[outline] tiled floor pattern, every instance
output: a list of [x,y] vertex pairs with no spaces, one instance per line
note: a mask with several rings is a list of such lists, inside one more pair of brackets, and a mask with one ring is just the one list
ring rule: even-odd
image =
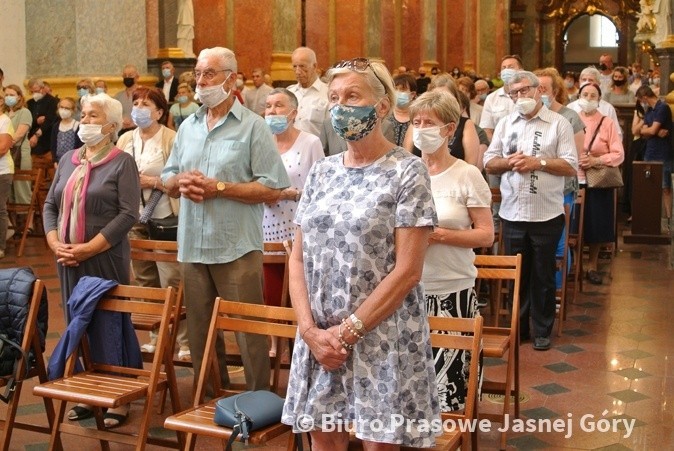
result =
[[[562,337],[553,336],[553,348],[547,352],[534,352],[529,341],[521,346],[522,409],[521,418],[525,423],[510,420],[507,449],[624,450],[674,450],[674,307],[674,272],[668,269],[668,246],[621,245],[613,265],[612,283],[599,286],[587,284],[576,305],[570,305]],[[23,258],[14,258],[14,246],[9,244],[6,258],[0,261],[0,267],[28,265],[47,283],[50,299],[50,329],[46,355],[50,354],[64,328],[64,324],[54,263],[41,238],[30,238]],[[11,446],[12,450],[38,451],[46,449],[48,436],[16,430]],[[32,396],[30,382],[26,388],[19,415],[25,420],[46,423],[41,399]],[[178,375],[183,407],[189,404],[192,379],[191,369],[178,368]],[[492,431],[480,433],[480,450],[498,449],[500,424],[492,424]],[[66,449],[80,450],[99,449],[98,442],[65,436],[64,442]],[[487,358],[485,365],[487,377],[504,371],[503,361]],[[153,414],[152,435],[163,436],[172,434],[161,427],[165,415]],[[479,407],[482,412],[497,412],[501,405],[496,400],[483,399]],[[217,440],[200,440],[197,449],[218,449],[222,446]],[[285,449],[286,436],[267,444],[269,449]],[[128,429],[132,429],[142,405],[133,405]],[[123,445],[111,444],[113,450],[129,448]],[[557,424],[557,432],[547,429]]]

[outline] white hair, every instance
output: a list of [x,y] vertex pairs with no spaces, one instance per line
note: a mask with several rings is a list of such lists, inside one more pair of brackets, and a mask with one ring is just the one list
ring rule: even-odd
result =
[[237,63],[236,58],[234,52],[226,48],[222,47],[214,47],[212,48],[207,48],[202,50],[198,56],[198,60],[213,57],[220,61],[221,69],[226,70],[230,70],[234,73],[237,73]]
[[598,69],[597,69],[593,66],[589,66],[582,70],[580,74],[581,79],[584,75],[588,75],[593,77],[595,82],[599,84],[600,78],[600,73]]
[[83,97],[81,101],[82,107],[86,104],[94,105],[102,109],[106,116],[107,121],[112,123],[116,126],[113,132],[113,141],[116,140],[119,131],[122,127],[123,115],[122,113],[123,109],[122,104],[117,100],[104,93],[92,95],[90,94]]

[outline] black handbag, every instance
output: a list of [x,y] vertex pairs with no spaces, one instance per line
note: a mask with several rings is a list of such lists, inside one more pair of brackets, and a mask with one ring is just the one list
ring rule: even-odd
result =
[[220,399],[216,402],[214,420],[215,424],[233,429],[232,433],[227,444],[227,450],[231,449],[232,444],[240,433],[243,440],[247,442],[250,432],[260,429],[280,421],[284,403],[284,399],[272,392],[263,390],[249,391],[232,396]]
[[145,225],[150,239],[164,241],[177,241],[178,220],[177,216],[172,215],[164,218],[150,218]]

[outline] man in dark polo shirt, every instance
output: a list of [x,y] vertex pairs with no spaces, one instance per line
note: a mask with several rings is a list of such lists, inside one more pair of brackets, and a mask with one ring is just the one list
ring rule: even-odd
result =
[[641,129],[641,136],[646,139],[646,145],[644,157],[644,161],[663,161],[663,178],[662,182],[664,209],[668,225],[671,219],[672,207],[672,184],[671,180],[672,166],[672,143],[671,139],[672,121],[672,114],[668,105],[657,97],[649,86],[641,86],[636,93],[636,97],[646,112],[644,118],[644,124]]

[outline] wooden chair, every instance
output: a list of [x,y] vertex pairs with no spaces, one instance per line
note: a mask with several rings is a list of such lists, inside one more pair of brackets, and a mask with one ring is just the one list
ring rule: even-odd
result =
[[11,395],[8,403],[5,419],[0,421],[3,427],[0,433],[0,451],[8,451],[14,428],[47,434],[50,434],[54,418],[54,412],[52,400],[47,398],[43,400],[48,420],[50,426],[42,426],[32,423],[17,422],[16,417],[24,382],[28,379],[36,377],[41,384],[48,381],[42,349],[38,334],[38,314],[41,300],[45,287],[43,282],[37,278],[33,286],[33,290],[21,347],[27,356],[32,353],[36,363],[26,372],[27,362],[22,358],[17,365],[15,376],[6,376],[0,377],[0,388],[7,387],[11,392],[4,395]]
[[7,209],[8,213],[21,214],[26,214],[26,220],[22,231],[15,228],[15,232],[21,232],[21,237],[17,251],[17,257],[22,257],[26,239],[29,232],[30,226],[34,221],[36,213],[41,213],[40,204],[38,200],[39,188],[42,184],[44,176],[44,170],[40,168],[31,170],[16,170],[13,176],[13,182],[20,181],[31,182],[31,196],[30,203],[26,204],[7,202]]
[[[221,389],[215,346],[217,334],[223,332],[236,332],[251,333],[290,339],[295,337],[297,329],[295,323],[295,314],[292,308],[279,307],[228,301],[217,297],[209,329],[203,361],[198,380],[196,393],[193,407],[167,418],[164,424],[165,428],[186,433],[184,450],[191,450],[195,447],[196,435],[204,435],[226,440],[232,435],[232,429],[216,425],[213,420],[215,411],[215,402],[222,397],[233,393]],[[260,445],[275,437],[291,431],[290,426],[279,423],[250,433],[249,444]],[[204,404],[206,388],[213,371],[219,376],[212,380],[217,397]],[[295,449],[295,436],[291,433],[287,449]]]
[[565,224],[563,232],[564,247],[562,256],[556,256],[556,270],[561,273],[561,287],[556,290],[555,296],[559,307],[556,312],[558,323],[557,335],[561,336],[563,329],[563,321],[566,320],[566,315],[567,283],[569,270],[568,266],[569,242],[569,232],[571,211],[568,205],[565,205]]
[[[521,253],[514,256],[488,256],[480,255],[476,256],[475,263],[478,271],[477,278],[488,280],[500,280],[511,286],[512,304],[510,327],[483,327],[483,353],[484,357],[501,358],[507,358],[505,380],[499,381],[489,381],[485,379],[482,388],[482,393],[500,394],[504,396],[503,411],[498,414],[486,414],[482,417],[504,424],[505,415],[510,413],[511,396],[514,396],[514,412],[515,418],[519,418],[519,397],[520,393],[519,370],[519,328],[520,290],[522,259]],[[505,449],[506,443],[506,432],[501,433],[501,449]]]
[[[84,371],[75,374],[76,352],[67,359],[64,377],[34,387],[35,395],[57,400],[56,415],[51,434],[50,449],[61,446],[61,434],[66,433],[99,440],[103,450],[109,450],[109,441],[134,445],[136,450],[143,450],[148,443],[174,448],[182,447],[182,436],[178,434],[178,442],[148,436],[152,401],[157,390],[169,388],[174,413],[180,410],[176,381],[173,375],[166,371],[163,363],[168,361],[170,315],[174,312],[176,293],[173,287],[162,289],[120,285],[107,293],[97,304],[97,310],[134,314],[139,313],[161,316],[156,349],[150,369],[139,369],[92,362],[86,333],[82,335],[81,348]],[[132,435],[105,430],[101,408],[115,408],[144,398],[144,404],[137,434]],[[83,403],[94,406],[97,430],[63,423],[67,402]]]
[[567,287],[570,281],[572,291],[573,289],[572,303],[576,303],[578,292],[583,290],[583,244],[584,213],[585,207],[585,188],[579,189],[571,212],[569,228],[568,245],[571,252],[572,260],[571,271],[567,276]]
[[[429,317],[429,324],[431,331],[431,343],[433,347],[470,351],[471,355],[469,374],[464,408],[462,411],[446,412],[440,413],[443,424],[448,420],[452,420],[457,424],[465,424],[477,419],[477,413],[480,353],[482,348],[482,340],[483,318],[479,316],[475,318]],[[478,450],[478,439],[477,428],[474,433],[468,431],[462,432],[458,426],[452,430],[443,430],[441,436],[436,437],[436,446],[429,449],[438,451],[467,450],[469,442],[473,450]],[[362,442],[352,433],[350,438],[349,449],[354,450],[362,449]],[[403,447],[400,449],[411,451],[418,448]]]
[[[177,263],[177,242],[168,241],[137,239],[130,239],[131,259],[143,261]],[[184,299],[184,284],[182,279],[177,287],[175,307],[170,319],[171,324],[167,354],[170,358],[170,362],[166,362],[166,370],[175,375],[174,365],[191,366],[191,360],[187,362],[174,359],[175,345],[180,322],[186,319],[186,313],[183,305]],[[162,318],[158,315],[139,313],[134,313],[131,317],[135,329],[145,331],[154,331],[158,329]],[[166,391],[162,389],[160,397],[158,413],[161,414],[165,405]],[[145,362],[151,362],[153,358],[153,353],[143,352],[143,358]]]

